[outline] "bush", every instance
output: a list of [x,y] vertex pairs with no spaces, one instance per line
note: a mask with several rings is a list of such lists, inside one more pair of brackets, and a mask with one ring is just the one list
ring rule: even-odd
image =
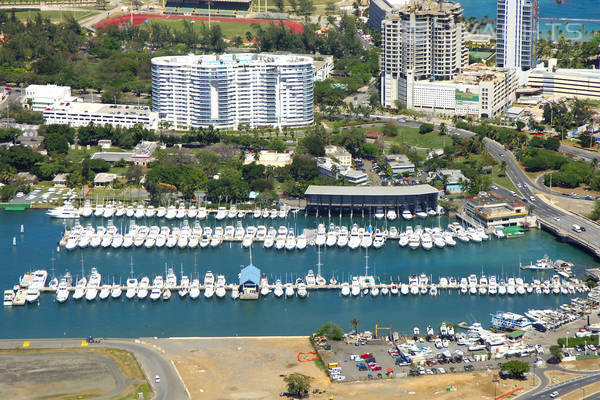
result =
[[304,375],[295,373],[284,377],[284,381],[287,385],[287,391],[296,395],[300,397],[304,397],[308,392],[310,388],[310,382],[309,377]]
[[425,134],[433,131],[434,129],[434,125],[432,124],[426,123],[422,123],[419,128],[419,133],[421,134]]
[[[588,344],[599,345],[599,335],[594,335],[587,337],[568,337],[568,346],[571,347],[578,346],[582,346]],[[566,345],[566,341],[564,337],[558,339],[557,342],[560,346],[564,347]]]
[[523,379],[525,373],[529,372],[529,363],[517,360],[512,360],[502,364],[501,369],[502,371],[506,371],[510,373],[514,377],[517,379]]
[[320,336],[324,336],[328,339],[336,340],[340,340],[344,338],[344,333],[342,329],[336,324],[332,322],[327,322],[318,329],[315,333],[315,335]]

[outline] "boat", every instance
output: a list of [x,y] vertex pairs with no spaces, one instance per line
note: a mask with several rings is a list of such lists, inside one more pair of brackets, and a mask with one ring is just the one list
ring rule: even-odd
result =
[[327,237],[326,236],[326,232],[325,225],[323,224],[319,224],[317,228],[317,235],[315,241],[315,245],[320,246],[322,246],[326,244]]
[[12,289],[8,289],[4,291],[4,297],[3,304],[5,307],[14,305],[13,304],[13,301],[15,297],[15,293]]
[[294,234],[292,230],[290,230],[287,235],[287,237],[285,243],[285,249],[288,250],[292,250],[296,249],[296,239]]
[[185,207],[185,205],[182,201],[182,203],[180,203],[176,213],[175,219],[184,219],[187,215],[187,211]]
[[160,275],[158,275],[154,278],[153,282],[152,289],[150,293],[150,298],[153,302],[159,300],[162,296],[164,285],[163,277]]
[[213,274],[211,271],[207,271],[204,278],[204,285],[205,289],[204,294],[205,298],[210,298],[213,296],[214,292],[214,287],[215,279]]
[[236,205],[231,204],[229,209],[227,213],[227,218],[232,219],[236,218],[238,214]]
[[389,209],[386,214],[386,216],[387,220],[392,221],[396,220],[397,218],[397,214],[395,210],[393,209]]
[[350,286],[352,296],[357,296],[360,294],[361,288],[358,277],[353,275]]
[[104,210],[103,217],[106,218],[112,218],[115,213],[116,209],[113,203],[108,203],[105,208]]
[[348,282],[343,282],[341,286],[341,295],[344,296],[349,296],[351,292],[350,286]]
[[122,289],[120,284],[117,284],[113,282],[113,284],[111,288],[111,292],[110,295],[112,299],[117,299],[121,296],[122,292]]
[[94,211],[89,200],[86,200],[84,204],[84,206],[82,210],[81,216],[86,218],[91,216],[92,215]]
[[207,211],[206,207],[200,207],[198,210],[198,211],[197,219],[204,220],[202,219],[206,219],[207,215]]
[[277,279],[275,285],[273,292],[274,296],[280,298],[278,297],[282,297],[284,293],[284,291],[282,283],[280,279]]
[[366,249],[372,246],[373,242],[373,235],[370,226],[364,233],[361,240],[361,247]]
[[101,285],[101,275],[94,266],[91,270],[90,276],[87,285],[87,289],[85,295],[86,300],[91,301],[96,299],[98,293],[98,289]]
[[385,215],[384,211],[382,207],[377,207],[375,211],[374,216],[376,220],[382,220],[385,216]]
[[62,278],[59,283],[59,285],[56,294],[56,301],[61,304],[67,301],[70,293],[68,286],[67,280],[64,278]]
[[129,218],[132,218],[134,216],[135,212],[135,210],[132,205],[129,205],[126,210],[126,211],[125,215]]
[[424,250],[431,250],[433,247],[433,243],[431,235],[427,233],[425,233],[421,235],[421,245]]
[[162,295],[161,297],[163,301],[168,301],[171,297],[171,290],[169,288],[165,288],[162,293]]
[[353,250],[358,248],[360,246],[361,242],[361,238],[359,235],[358,227],[355,225],[351,228],[350,237],[348,243],[348,247]]
[[142,278],[139,283],[139,286],[137,290],[137,298],[140,299],[145,299],[148,295],[150,285],[150,281],[148,277],[142,277]]
[[222,220],[226,218],[228,214],[227,211],[228,210],[224,207],[218,207],[217,211],[216,216],[215,215],[216,220]]
[[144,206],[140,204],[140,205],[137,206],[136,209],[134,216],[136,219],[140,219],[144,217],[145,215],[145,210]]
[[165,217],[167,220],[171,220],[175,218],[177,214],[177,210],[175,206],[174,205],[170,205],[169,207],[168,205],[167,211],[165,215]]
[[269,287],[268,278],[264,275],[262,276],[261,276],[259,284],[260,290],[260,294],[263,296],[267,296],[271,291]]
[[191,284],[190,286],[189,295],[192,300],[197,300],[200,294],[200,290],[199,285],[200,287],[199,279],[193,279]]
[[156,215],[157,218],[163,218],[166,216],[167,210],[164,206],[159,206],[157,210]]
[[392,282],[390,286],[390,293],[393,295],[398,295],[399,291],[399,289],[396,283]]
[[63,206],[57,207],[49,211],[45,214],[52,218],[61,219],[76,219],[80,217],[79,210],[74,207],[71,202],[67,201]]
[[412,213],[408,210],[404,210],[402,213],[402,217],[406,220],[410,220],[414,218],[413,217]]
[[97,205],[94,211],[94,216],[97,217],[102,217],[104,213],[104,207],[101,203],[100,205]]
[[294,289],[292,284],[290,283],[286,283],[284,286],[284,291],[285,297],[290,297],[294,296]]
[[306,235],[303,233],[296,238],[296,249],[298,250],[302,250],[306,248],[307,244]]
[[79,300],[83,298],[85,296],[87,288],[87,279],[85,276],[81,276],[83,277],[77,281],[73,297],[74,300]]
[[330,227],[330,230],[327,233],[326,239],[326,243],[325,243],[327,247],[332,247],[337,244],[337,239],[338,233],[335,229],[331,229],[333,227]]
[[297,286],[297,294],[299,298],[306,298],[308,294],[307,288],[305,283],[304,282],[300,282]]
[[154,218],[157,212],[153,205],[150,205],[146,208],[145,213],[145,217],[148,218]]
[[225,288],[226,283],[225,276],[223,275],[218,275],[217,278],[215,286],[216,287],[215,291],[215,295],[219,298],[224,298],[226,294],[226,286]]
[[257,219],[260,218],[261,218],[262,214],[262,210],[260,208],[256,208],[253,213],[253,218]]
[[527,330],[531,329],[532,325],[530,320],[524,316],[516,313],[499,311],[492,315],[491,320],[491,324],[494,328],[502,330],[512,330],[516,329],[523,330]]
[[339,248],[343,248],[347,246],[349,238],[348,234],[348,230],[346,226],[342,226],[344,227],[341,227],[340,231],[337,237],[337,245]]
[[311,286],[317,285],[316,284],[316,278],[312,269],[310,269],[307,274],[305,278],[306,285]]
[[233,300],[237,300],[240,297],[239,288],[237,285],[232,286],[231,297]]
[[110,295],[110,294],[112,287],[111,285],[105,284],[104,286],[103,284],[99,293],[98,297],[100,300],[104,300],[108,298]]
[[174,289],[177,285],[177,279],[175,273],[174,273],[172,268],[168,268],[168,270],[166,273],[166,277],[164,283],[165,283],[164,287],[170,289]]
[[192,219],[196,218],[198,214],[198,210],[196,206],[192,204],[188,210],[187,215],[188,218]]

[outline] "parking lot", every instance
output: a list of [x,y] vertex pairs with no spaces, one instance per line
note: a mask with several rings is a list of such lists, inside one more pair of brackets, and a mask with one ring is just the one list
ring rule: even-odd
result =
[[[406,377],[410,375],[428,375],[457,373],[468,371],[498,369],[501,363],[508,360],[488,360],[481,356],[481,352],[469,352],[465,346],[460,346],[452,341],[447,348],[437,349],[433,342],[414,343],[427,355],[416,357],[400,345],[400,351],[390,342],[382,340],[369,340],[356,343],[347,343],[343,341],[329,341],[330,350],[318,350],[325,365],[340,366],[333,369],[332,380],[346,381],[359,381]],[[535,356],[518,358],[531,364],[536,360]]]
[[61,187],[49,187],[41,185],[33,186],[29,193],[18,192],[10,202],[18,204],[56,204],[61,203],[67,200],[73,200],[77,198],[77,192],[73,189]]

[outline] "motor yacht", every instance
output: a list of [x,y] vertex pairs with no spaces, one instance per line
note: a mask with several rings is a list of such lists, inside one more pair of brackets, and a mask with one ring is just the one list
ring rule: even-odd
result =
[[166,216],[167,210],[164,206],[159,206],[157,210],[156,215],[157,218],[163,218]]
[[395,221],[397,218],[397,214],[395,210],[393,209],[388,209],[386,215],[387,220],[391,221]]
[[142,204],[138,204],[140,205],[137,205],[134,216],[136,219],[140,219],[145,217],[145,209],[143,205]]
[[157,301],[162,297],[162,293],[164,288],[164,281],[162,275],[158,275],[154,278],[152,288],[150,294],[150,299],[153,301]]
[[127,299],[132,299],[137,295],[138,287],[138,281],[135,277],[131,277],[127,280],[126,289],[126,293],[125,295]]
[[275,285],[273,292],[274,296],[279,298],[283,296],[284,292],[283,286],[281,280],[277,279]]
[[[138,299],[144,299],[148,296],[150,285],[150,281],[148,277],[142,277],[142,278],[139,283],[139,286],[137,291],[137,295]],[[162,281],[162,276],[161,279]]]
[[79,300],[83,298],[85,296],[87,288],[87,279],[84,275],[82,278],[77,281],[73,297],[74,300]]
[[385,214],[383,208],[379,207],[377,207],[375,211],[374,216],[376,220],[382,220],[385,216]]
[[216,216],[215,215],[216,220],[223,220],[227,217],[228,213],[226,208],[224,207],[218,207],[217,211]]
[[91,301],[96,299],[98,292],[99,287],[100,289],[101,283],[101,275],[94,266],[91,270],[90,276],[87,285],[87,289],[85,295],[86,300]]
[[403,219],[408,220],[414,219],[412,213],[408,210],[404,210],[402,213],[402,215]]
[[301,233],[296,239],[296,249],[299,250],[303,250],[305,249],[307,245],[307,241],[306,237],[304,233]]
[[176,213],[175,219],[184,219],[187,215],[188,212],[187,211],[185,207],[185,205],[182,201],[182,203],[180,203]]
[[177,214],[177,210],[175,206],[173,205],[169,205],[166,212],[165,217],[168,220],[172,220],[175,218]]
[[200,294],[200,290],[199,285],[200,287],[199,279],[193,279],[191,284],[190,286],[189,295],[192,300],[197,300]]
[[106,300],[110,295],[110,291],[111,293],[112,286],[108,284],[104,284],[101,288],[98,297],[101,300]]

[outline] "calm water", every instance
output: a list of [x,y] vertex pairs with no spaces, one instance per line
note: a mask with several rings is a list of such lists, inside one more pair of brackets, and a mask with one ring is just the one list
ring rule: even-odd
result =
[[[540,18],[549,18],[600,19],[600,2],[597,0],[564,0],[562,4],[557,4],[556,0],[539,0],[539,14]],[[491,19],[495,20],[497,11],[497,0],[456,0],[463,6],[465,17],[474,16],[479,18],[486,15]],[[541,20],[539,23],[540,29],[544,36],[547,37],[547,31],[552,28],[552,21]],[[600,23],[596,22],[586,22],[582,23],[587,31],[596,30],[600,30]],[[575,30],[579,28],[574,21],[573,25],[570,29]],[[561,27],[567,37],[569,37],[564,25]],[[558,25],[555,29],[558,34]],[[570,38],[575,38],[575,35]]]
[[[71,300],[61,305],[55,303],[53,295],[42,295],[40,304],[0,310],[0,337],[80,337],[88,335],[107,337],[176,336],[279,335],[308,334],[324,322],[331,320],[348,329],[351,318],[359,318],[364,329],[374,329],[374,323],[393,325],[396,331],[411,331],[414,325],[439,324],[442,320],[488,322],[490,313],[499,310],[523,312],[532,307],[555,307],[569,299],[565,296],[481,297],[444,293],[434,298],[427,296],[411,296],[344,298],[333,292],[312,292],[307,299],[277,299],[272,296],[255,301],[238,301],[201,298],[197,301],[180,300],[175,293],[169,302],[131,301],[124,299],[102,302],[75,302]],[[409,274],[427,273],[436,281],[439,276],[465,276],[471,273],[491,275],[519,275],[519,257],[526,263],[546,255],[575,262],[578,273],[595,264],[591,257],[569,245],[561,243],[545,232],[532,231],[524,239],[494,240],[480,244],[459,244],[453,249],[434,249],[429,252],[401,248],[394,242],[389,242],[385,248],[369,251],[369,270],[386,281],[390,279],[406,281]],[[201,277],[207,269],[227,275],[228,281],[234,281],[241,266],[249,262],[249,252],[236,245],[225,244],[222,248],[189,250],[167,249],[87,249],[55,254],[56,273],[61,274],[68,270],[74,275],[81,274],[81,257],[83,253],[86,273],[95,265],[103,275],[103,281],[126,281],[132,257],[136,275],[151,275],[164,272],[165,263],[179,270],[182,263],[187,274],[194,273],[194,259]],[[24,272],[41,267],[50,270],[52,254],[64,228],[60,221],[50,219],[41,211],[11,212],[0,211],[0,288],[10,288]],[[316,250],[310,248],[300,252],[265,250],[258,244],[253,251],[254,263],[273,280],[279,277],[284,281],[305,275],[308,269],[316,269],[317,257]],[[333,273],[340,279],[364,272],[364,252],[333,248],[322,251],[323,275],[329,278]],[[316,227],[317,218],[300,216],[286,220],[289,227]],[[424,225],[438,225],[437,217],[420,222]],[[523,278],[531,281],[535,273],[522,271]],[[369,220],[355,218],[354,222],[369,224]],[[17,247],[12,246],[12,236],[17,236]],[[21,223],[25,228],[25,234],[18,233]],[[346,218],[342,222],[350,225],[350,219]],[[253,223],[251,217],[244,222]],[[448,221],[440,220],[444,227]]]

